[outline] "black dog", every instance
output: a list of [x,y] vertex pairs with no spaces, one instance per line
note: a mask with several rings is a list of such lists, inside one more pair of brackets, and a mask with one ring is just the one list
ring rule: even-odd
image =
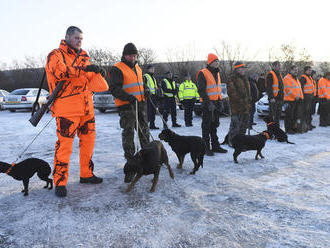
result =
[[160,139],[168,142],[172,149],[176,154],[178,158],[179,162],[177,168],[181,169],[184,161],[185,155],[189,152],[194,165],[194,169],[189,173],[194,175],[201,165],[203,168],[203,159],[206,152],[206,147],[205,143],[201,137],[195,136],[181,136],[175,133],[169,129],[164,129],[159,135]]
[[49,190],[53,188],[53,180],[48,178],[51,172],[51,169],[49,165],[46,161],[40,159],[34,158],[29,158],[19,163],[11,165],[7,163],[3,162],[0,162],[0,173],[5,173],[13,177],[14,179],[23,181],[24,189],[21,191],[24,193],[24,197],[28,195],[28,188],[29,180],[36,172],[40,179],[47,182],[46,186],[43,188],[48,188],[49,183],[50,185]]
[[267,131],[268,131],[273,134],[274,137],[280,142],[286,142],[290,144],[296,144],[288,141],[288,137],[286,133],[281,129],[278,123],[274,122],[270,116],[266,116],[264,119],[267,125]]
[[125,177],[124,181],[127,183],[131,182],[131,183],[126,190],[126,192],[130,192],[138,180],[144,175],[154,174],[153,183],[150,192],[154,192],[157,184],[161,166],[162,164],[166,165],[169,172],[170,177],[174,180],[174,176],[171,168],[168,162],[168,158],[167,153],[163,145],[160,141],[153,141],[135,154],[133,158],[128,160],[124,167],[124,171]]
[[255,159],[258,160],[258,154],[261,158],[265,158],[264,157],[261,153],[261,151],[265,145],[266,140],[271,138],[270,137],[270,133],[267,131],[265,131],[257,135],[245,135],[239,134],[235,136],[232,140],[232,145],[235,150],[233,154],[234,162],[238,164],[237,158],[240,153],[243,152],[250,150],[257,150],[256,154]]

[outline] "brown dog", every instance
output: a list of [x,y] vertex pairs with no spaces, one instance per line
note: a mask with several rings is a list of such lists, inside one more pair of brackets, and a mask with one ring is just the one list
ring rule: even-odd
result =
[[170,177],[174,180],[174,175],[170,166],[168,162],[168,158],[167,153],[163,145],[160,141],[155,140],[150,143],[134,155],[133,159],[128,159],[124,167],[125,180],[124,178],[125,183],[131,183],[126,190],[126,192],[130,192],[140,178],[144,175],[154,174],[153,183],[150,192],[154,192],[157,186],[160,169],[162,164],[166,165],[169,172]]

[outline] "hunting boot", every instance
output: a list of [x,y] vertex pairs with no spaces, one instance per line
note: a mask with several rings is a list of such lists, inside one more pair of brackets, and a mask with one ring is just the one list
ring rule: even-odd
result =
[[96,177],[93,173],[93,176],[88,178],[84,178],[80,177],[80,183],[87,183],[94,184],[98,184],[103,182],[103,179],[99,177]]
[[228,151],[227,150],[222,148],[219,144],[212,146],[212,151],[216,153],[227,153]]
[[55,195],[58,197],[65,197],[67,195],[67,191],[65,186],[56,186],[55,189]]
[[209,156],[214,156],[214,152],[210,149],[210,145],[208,144],[206,144],[206,155]]

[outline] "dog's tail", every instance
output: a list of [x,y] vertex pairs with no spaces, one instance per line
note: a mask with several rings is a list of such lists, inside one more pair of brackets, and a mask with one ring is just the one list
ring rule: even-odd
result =
[[289,144],[296,144],[287,140],[286,142]]

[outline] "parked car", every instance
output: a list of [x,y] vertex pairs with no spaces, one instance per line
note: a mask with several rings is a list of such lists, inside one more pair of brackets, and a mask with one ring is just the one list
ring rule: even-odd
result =
[[5,100],[5,97],[10,93],[5,90],[1,90],[0,88],[0,110],[3,110],[4,109],[3,104]]
[[[256,107],[256,111],[259,117],[263,117],[269,115],[269,105],[268,98],[267,94],[264,93],[264,95],[257,103]],[[282,108],[281,117],[284,117],[285,113],[285,107],[283,106]]]
[[[222,114],[227,116],[230,115],[230,110],[229,99],[227,93],[227,87],[225,83],[222,83],[221,86],[221,92],[223,99],[223,105]],[[194,107],[194,111],[195,115],[200,116],[202,115],[202,103],[200,102],[196,102]]]
[[[17,89],[13,91],[5,97],[5,101],[3,105],[5,109],[14,112],[19,109],[28,109],[32,110],[32,107],[36,99],[39,88],[23,88],[21,89]],[[47,97],[49,96],[49,92],[43,89],[42,88],[39,98],[38,103],[40,103],[36,106],[36,110],[38,110],[41,106],[47,102]]]
[[94,104],[94,108],[99,110],[102,113],[106,112],[106,110],[117,110],[117,106],[116,108],[114,101],[114,98],[109,91],[104,91],[106,92],[98,92],[94,94],[93,100]]

